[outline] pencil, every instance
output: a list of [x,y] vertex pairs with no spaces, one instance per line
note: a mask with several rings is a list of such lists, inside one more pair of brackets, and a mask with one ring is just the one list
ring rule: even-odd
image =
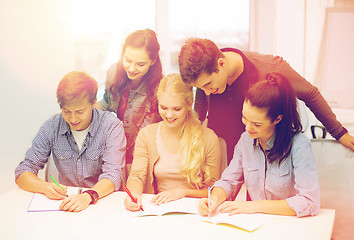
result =
[[[62,189],[64,191],[63,187],[60,185],[52,175],[50,175],[50,177],[56,185]],[[64,195],[67,197],[68,197],[68,194]]]

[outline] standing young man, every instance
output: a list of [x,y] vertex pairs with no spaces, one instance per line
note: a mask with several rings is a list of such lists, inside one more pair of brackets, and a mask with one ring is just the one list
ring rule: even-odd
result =
[[[62,112],[52,117],[43,124],[32,142],[32,146],[26,153],[25,158],[18,166],[15,171],[16,182],[23,190],[45,194],[49,199],[63,199],[60,209],[67,211],[77,212],[87,208],[90,204],[120,188],[123,177],[122,173],[125,163],[125,155],[126,139],[121,121],[109,112],[104,112],[95,108],[97,89],[97,82],[90,76],[82,72],[69,72],[60,82],[57,89],[57,99]],[[38,171],[44,168],[51,153],[59,174],[59,181],[63,189],[53,183],[45,182],[37,177]],[[81,194],[73,195],[65,198],[67,186],[90,188]]]
[[227,144],[227,153],[228,161],[232,160],[234,147],[238,141],[241,134],[245,129],[242,123],[242,106],[245,94],[250,86],[262,79],[268,73],[277,72],[288,78],[296,92],[297,98],[305,102],[305,103],[326,128],[329,133],[343,145],[354,151],[354,139],[340,123],[323,97],[316,87],[312,85],[302,77],[285,61],[281,57],[269,55],[264,55],[253,52],[243,52],[237,49],[231,48],[225,48],[220,50],[215,43],[207,39],[192,38],[186,41],[182,47],[179,56],[179,67],[182,78],[185,82],[192,83],[197,89],[195,104],[195,110],[198,112],[200,120],[204,120],[207,113],[208,117],[208,126],[215,131],[218,136],[224,138]]

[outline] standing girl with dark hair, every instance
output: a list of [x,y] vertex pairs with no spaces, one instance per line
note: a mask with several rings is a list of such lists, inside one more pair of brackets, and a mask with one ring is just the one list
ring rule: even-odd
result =
[[104,97],[95,107],[116,113],[118,118],[122,120],[127,140],[127,147],[126,156],[127,172],[128,174],[132,162],[135,139],[140,129],[151,123],[154,123],[160,120],[158,113],[157,106],[156,91],[159,83],[162,78],[162,68],[159,53],[160,47],[155,32],[149,29],[135,31],[126,38],[119,61],[111,66],[107,71],[106,86]]
[[[202,199],[199,205],[200,214],[205,215],[213,211],[221,204],[219,211],[232,214],[243,213],[261,213],[285,215],[295,215],[299,217],[318,214],[320,207],[320,198],[319,183],[315,160],[311,148],[310,142],[305,135],[301,133],[302,129],[296,103],[295,92],[285,77],[276,73],[266,75],[266,80],[256,83],[246,94],[242,112],[242,121],[246,128],[235,148],[233,159],[223,173],[220,180],[214,184],[211,195],[210,207],[207,199]],[[247,190],[247,201],[232,201],[239,192],[244,182]]]

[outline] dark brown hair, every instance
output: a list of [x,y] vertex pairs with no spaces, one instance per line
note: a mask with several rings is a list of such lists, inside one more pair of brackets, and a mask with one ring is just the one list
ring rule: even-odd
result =
[[113,100],[117,99],[118,95],[119,95],[126,90],[129,89],[128,82],[129,79],[125,70],[123,66],[123,59],[124,53],[127,47],[142,48],[146,50],[151,61],[155,61],[148,71],[143,77],[142,83],[147,94],[147,99],[151,104],[151,106],[157,107],[156,93],[157,89],[159,83],[162,78],[162,68],[160,59],[159,54],[160,46],[158,42],[157,37],[155,32],[149,29],[143,30],[138,30],[130,34],[125,40],[122,51],[121,56],[119,60],[116,73],[115,78],[113,82],[110,87],[110,92],[113,96]]
[[276,126],[276,137],[272,149],[266,151],[269,159],[272,162],[278,159],[280,163],[289,156],[291,150],[293,135],[302,131],[302,127],[297,109],[297,105],[295,91],[287,79],[282,75],[278,73],[271,73],[266,75],[265,80],[257,83],[249,89],[245,97],[245,101],[249,101],[251,105],[260,108],[264,108],[268,109],[268,116],[273,123],[279,115],[282,115],[282,119]]
[[207,74],[211,74],[218,71],[218,58],[224,58],[224,54],[220,50],[215,43],[210,40],[206,39],[192,38],[188,39],[182,47],[179,56],[179,68],[181,76],[184,82],[189,83],[193,83],[199,76],[202,72],[206,72]]

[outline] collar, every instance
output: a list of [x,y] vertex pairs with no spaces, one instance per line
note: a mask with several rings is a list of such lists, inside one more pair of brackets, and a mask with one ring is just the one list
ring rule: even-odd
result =
[[[95,107],[92,111],[92,119],[91,124],[90,124],[88,133],[90,136],[94,136],[95,135],[98,129],[98,125],[97,123],[99,120],[99,113],[97,109]],[[62,113],[60,113],[59,126],[59,134],[63,135],[67,134],[72,135],[72,133],[69,125],[64,119],[62,115]]]
[[[267,148],[264,150],[268,150],[272,149],[273,145],[274,147],[275,136],[276,138],[276,133],[274,133],[271,138],[267,141]],[[255,139],[253,141],[254,146],[260,147],[259,138]]]
[[236,80],[231,85],[231,86],[234,85],[235,82],[238,82],[243,81],[243,80],[253,84],[257,79],[257,74],[258,76],[257,70],[254,65],[245,55],[241,50],[234,48],[221,48],[223,49],[219,49],[223,52],[233,52],[239,54],[242,58],[244,66],[244,70],[243,71]]

